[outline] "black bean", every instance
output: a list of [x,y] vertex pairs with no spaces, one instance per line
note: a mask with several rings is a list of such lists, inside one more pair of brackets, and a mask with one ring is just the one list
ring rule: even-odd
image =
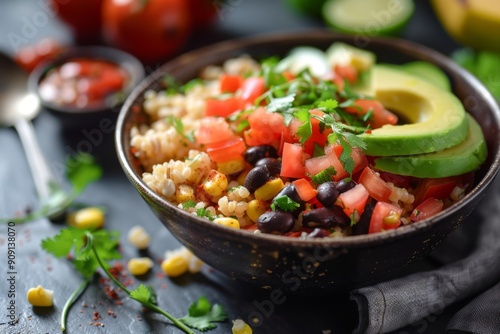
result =
[[361,215],[359,220],[352,228],[352,235],[359,235],[368,234],[371,217],[376,203],[376,201],[370,198],[367,203],[364,210],[362,215]]
[[259,166],[251,169],[247,175],[245,179],[244,186],[252,193],[258,188],[265,184],[270,178],[271,176],[269,171],[267,167],[265,166]]
[[[305,208],[305,203],[300,197],[296,190],[295,186],[292,184],[290,184],[286,186],[274,197],[277,198],[283,196],[287,196],[292,200],[297,203],[299,203],[300,206],[295,209],[291,211],[286,211],[297,217]],[[276,209],[279,210],[279,208]]]
[[349,223],[350,221],[349,217],[345,214],[341,207],[335,205],[335,206],[327,208],[328,207],[319,208],[311,210],[303,214],[302,219],[302,225],[307,227],[330,228],[339,225],[344,225]]
[[339,192],[336,185],[332,182],[327,182],[320,184],[317,188],[317,195],[316,197],[321,204],[325,207],[329,207],[333,206],[339,195]]
[[315,228],[307,237],[308,238],[324,238],[329,236],[330,234],[327,230],[319,228]]
[[279,175],[281,172],[281,161],[275,158],[270,157],[266,157],[259,160],[255,163],[255,166],[266,166],[270,172],[272,176]]
[[268,211],[263,214],[259,217],[257,221],[257,225],[260,231],[264,233],[279,234],[283,234],[291,231],[294,226],[295,222],[295,218],[289,213],[284,212],[280,211]]
[[244,153],[244,159],[249,163],[253,165],[259,160],[268,157],[277,158],[278,156],[277,150],[272,146],[270,145],[261,145],[257,146],[253,146],[248,148]]
[[336,186],[339,193],[342,193],[347,191],[355,187],[355,182],[351,180],[350,181],[346,181],[344,178],[343,180],[339,181]]

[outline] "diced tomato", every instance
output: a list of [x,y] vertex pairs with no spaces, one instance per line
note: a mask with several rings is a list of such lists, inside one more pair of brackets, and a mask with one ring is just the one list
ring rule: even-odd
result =
[[246,102],[250,103],[254,103],[255,99],[261,95],[265,92],[265,83],[264,78],[260,77],[251,77],[246,79],[245,79],[241,87],[241,98]]
[[392,190],[388,184],[378,175],[369,167],[365,167],[358,180],[359,183],[363,184],[369,193],[371,197],[372,197],[378,201],[386,202],[389,198],[392,193]]
[[[320,125],[320,121],[313,116],[323,116],[324,112],[318,109],[311,109],[310,112],[311,135],[303,144],[305,152],[312,156],[314,151],[314,148],[316,144],[322,147],[324,147],[327,142],[328,136],[332,131],[331,128],[321,129]],[[300,138],[296,135],[299,127],[304,123],[295,118],[293,118],[288,127],[290,135],[298,141]]]
[[444,201],[431,197],[429,197],[424,201],[417,206],[410,215],[410,219],[415,222],[423,220],[432,216],[438,213],[443,210],[444,205]]
[[392,173],[379,171],[380,177],[385,181],[389,183],[389,182],[394,184],[395,186],[403,188],[409,188],[411,184],[411,177],[394,174]]
[[224,118],[212,117],[206,117],[202,119],[199,129],[196,134],[196,139],[198,143],[203,144],[207,144],[226,141],[227,140],[234,136],[234,134],[229,125]]
[[433,178],[425,179],[418,184],[415,190],[415,204],[419,204],[432,197],[438,199],[443,200],[448,198],[454,188],[460,180],[462,176],[451,176],[453,177],[439,178]]
[[313,187],[309,181],[303,178],[299,179],[297,179],[292,182],[300,198],[305,202],[307,202],[312,199],[317,195],[317,191]]
[[236,159],[241,157],[246,148],[244,140],[240,137],[235,136],[225,141],[213,143],[207,145],[207,152],[211,159],[216,162],[224,162]]
[[327,156],[319,156],[321,157],[316,157],[308,159],[305,162],[305,168],[307,175],[312,176],[313,176],[332,166]]
[[244,101],[238,97],[231,97],[223,100],[215,99],[208,99],[204,102],[206,102],[205,116],[218,116],[225,117],[231,114],[236,111],[243,109],[245,105]]
[[373,111],[372,118],[368,123],[375,129],[387,124],[395,125],[398,121],[398,116],[384,108],[382,104],[378,101],[374,100],[359,99],[354,102],[354,106],[346,107],[345,110],[350,113],[358,115],[364,115],[371,110]]
[[351,83],[355,83],[357,81],[358,73],[355,67],[351,65],[347,64],[348,65],[341,65],[337,64],[334,68],[334,72],[339,76],[344,79],[345,79]]
[[252,128],[245,131],[244,134],[245,141],[248,146],[269,145],[273,143],[276,139],[274,133],[269,131],[262,131],[255,129]]
[[237,91],[242,85],[243,81],[243,77],[239,75],[222,74],[220,78],[220,88],[221,92],[226,93],[228,92],[233,93]]
[[[337,153],[344,151],[340,145],[329,145],[325,147],[325,153],[329,160],[331,165],[335,168],[336,172],[334,179],[335,181],[339,181],[349,176],[348,172],[345,169],[342,162],[340,161],[339,157],[341,153],[337,156]],[[354,161],[354,165],[353,174],[354,174],[366,167],[368,164],[366,157],[360,149],[354,148],[351,153],[351,157]]]
[[294,144],[288,143],[284,143],[283,149],[282,160],[282,166],[280,175],[284,177],[297,178],[302,178],[306,177],[304,164],[303,157],[303,150],[302,146]]
[[294,75],[289,71],[285,71],[283,72],[282,73],[282,74],[285,78],[287,81],[291,81],[291,80],[295,79],[295,75]]
[[374,208],[370,221],[369,230],[368,234],[380,232],[383,230],[387,230],[394,229],[400,226],[401,222],[400,217],[402,213],[402,209],[392,204],[384,202],[377,202]]
[[297,231],[293,231],[285,233],[284,236],[289,237],[296,238],[301,236],[303,232],[310,233],[314,230],[312,229],[314,228],[302,227]]
[[257,224],[252,224],[245,226],[242,227],[240,228],[248,231],[254,231],[258,229],[258,228]]
[[361,216],[365,208],[368,199],[370,195],[366,189],[362,184],[358,184],[353,188],[340,194],[337,200],[337,204],[340,205],[347,216],[351,217],[356,211],[360,217]]

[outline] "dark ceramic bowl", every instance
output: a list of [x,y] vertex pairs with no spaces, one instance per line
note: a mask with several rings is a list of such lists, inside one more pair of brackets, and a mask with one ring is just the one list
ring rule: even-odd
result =
[[[28,84],[30,91],[35,93],[39,97],[41,105],[54,114],[61,118],[65,125],[76,126],[97,125],[99,121],[104,118],[116,117],[125,99],[139,82],[144,79],[144,69],[142,63],[130,54],[114,48],[97,46],[71,47],[60,56],[55,59],[44,62],[35,68],[29,77]],[[40,96],[39,89],[39,85],[41,81],[50,70],[76,58],[87,58],[95,60],[104,60],[116,64],[125,70],[128,74],[129,78],[122,90],[105,101],[102,104],[80,108],[76,106],[63,106],[45,100]]]
[[[116,134],[117,153],[125,173],[159,219],[179,241],[210,266],[236,279],[267,288],[271,287],[298,293],[339,292],[356,287],[364,286],[399,276],[404,267],[426,255],[464,220],[478,204],[497,173],[500,161],[500,111],[495,101],[482,84],[471,75],[457,66],[448,58],[428,48],[402,40],[373,38],[365,45],[356,44],[356,37],[333,34],[323,31],[264,36],[225,42],[187,53],[167,63],[138,86],[124,104],[118,119]],[[212,64],[220,64],[225,60],[245,53],[257,58],[273,55],[284,55],[295,46],[308,45],[325,49],[334,41],[346,42],[375,52],[380,62],[401,63],[416,60],[424,60],[435,64],[444,70],[450,78],[454,92],[482,127],[487,142],[488,158],[476,175],[476,185],[465,198],[432,218],[384,233],[357,236],[335,239],[301,240],[266,234],[254,234],[239,230],[230,229],[210,223],[177,208],[148,188],[141,178],[142,170],[130,150],[130,127],[145,121],[144,115],[140,112],[145,90],[159,88],[159,77],[167,72],[182,82],[196,77],[202,67]]]

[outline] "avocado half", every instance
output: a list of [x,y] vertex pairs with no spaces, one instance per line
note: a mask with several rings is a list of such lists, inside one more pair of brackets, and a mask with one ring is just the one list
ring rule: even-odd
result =
[[464,174],[475,170],[486,160],[487,154],[487,149],[482,131],[479,125],[471,115],[467,114],[469,126],[468,136],[464,141],[457,145],[439,152],[418,155],[377,158],[374,162],[376,169],[401,175],[405,175],[423,178],[438,178]]
[[371,78],[371,84],[369,90],[363,93],[373,96],[387,108],[406,120],[408,124],[398,125],[385,125],[368,133],[364,133],[358,136],[363,139],[367,146],[364,153],[370,156],[392,156],[411,155],[437,152],[455,146],[464,141],[469,132],[469,125],[465,110],[459,99],[450,92],[439,88],[435,85],[426,80],[402,70],[390,66],[376,65],[372,67]]

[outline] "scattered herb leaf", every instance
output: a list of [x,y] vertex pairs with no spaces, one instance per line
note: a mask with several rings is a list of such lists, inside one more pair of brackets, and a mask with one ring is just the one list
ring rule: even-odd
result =
[[300,204],[292,200],[289,196],[285,195],[283,195],[275,198],[270,206],[273,211],[277,211],[277,208],[283,211],[292,211],[301,206],[300,205]]
[[213,322],[224,322],[227,318],[227,314],[223,307],[218,304],[214,304],[212,307],[210,303],[203,295],[194,303],[189,307],[188,315],[179,319],[183,323],[192,328],[197,329],[201,331],[206,331],[217,327]]

